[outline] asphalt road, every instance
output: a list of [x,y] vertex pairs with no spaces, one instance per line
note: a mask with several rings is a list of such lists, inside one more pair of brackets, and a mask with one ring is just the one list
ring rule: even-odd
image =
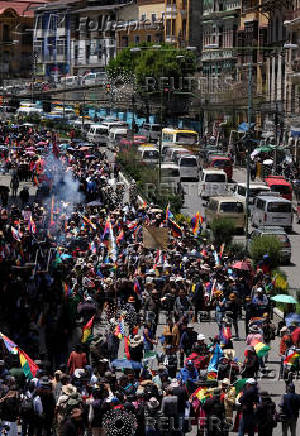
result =
[[[292,256],[290,265],[282,265],[281,268],[287,274],[289,285],[292,288],[300,289],[300,275],[299,271],[300,265],[300,225],[294,222],[293,229],[293,233],[289,237],[291,242]],[[205,207],[200,197],[198,183],[192,182],[182,184],[186,193],[184,206],[182,211],[185,215],[194,216],[198,210],[202,216],[205,216]],[[244,169],[238,168],[234,170],[233,178],[235,182],[246,182],[246,170]],[[246,239],[245,235],[241,236],[235,236],[234,239],[245,243]],[[251,232],[251,224],[248,231]]]

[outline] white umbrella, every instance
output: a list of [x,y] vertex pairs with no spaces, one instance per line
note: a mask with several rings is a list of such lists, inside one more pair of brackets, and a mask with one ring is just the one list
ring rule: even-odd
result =
[[256,149],[252,152],[251,156],[252,160],[258,153],[259,155],[259,153],[258,149]]
[[263,164],[266,165],[272,165],[273,164],[273,160],[271,159],[267,159],[263,161]]

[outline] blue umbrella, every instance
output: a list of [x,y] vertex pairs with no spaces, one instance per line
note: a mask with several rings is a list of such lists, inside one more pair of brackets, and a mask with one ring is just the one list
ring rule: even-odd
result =
[[300,324],[300,314],[294,313],[290,313],[292,314],[288,314],[285,318],[286,324],[288,327],[294,322],[298,324]]
[[142,369],[143,367],[143,365],[139,362],[131,360],[123,359],[114,359],[111,365],[117,369]]
[[67,254],[63,254],[60,256],[62,260],[68,259],[72,258],[72,255]]

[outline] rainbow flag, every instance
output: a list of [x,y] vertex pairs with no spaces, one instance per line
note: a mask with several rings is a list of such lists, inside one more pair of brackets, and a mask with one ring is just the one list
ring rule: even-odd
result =
[[0,333],[0,337],[3,341],[5,346],[8,351],[14,354],[16,354],[18,348],[16,344],[6,336],[4,334]]
[[39,368],[29,356],[23,351],[19,349],[19,357],[20,363],[22,367],[25,377],[31,379],[35,377],[37,372]]
[[10,353],[19,355],[20,364],[21,364],[25,377],[29,378],[30,379],[34,378],[39,368],[29,356],[22,350],[11,340],[6,336],[4,334],[0,333],[0,337],[3,341],[6,348]]
[[171,220],[170,218],[169,220],[170,226],[173,237],[182,237],[182,231],[181,229],[176,222]]
[[166,221],[167,221],[173,218],[173,215],[171,211],[170,210],[170,203],[167,204],[166,213]]
[[65,294],[65,298],[67,298],[72,295],[72,291],[69,285],[65,282],[64,285]]
[[110,219],[108,218],[105,223],[104,231],[102,237],[103,242],[108,248],[109,243],[110,233]]
[[296,352],[295,352],[291,354],[286,357],[284,361],[284,364],[289,364],[294,365],[296,361],[300,359],[300,354]]
[[195,216],[191,218],[191,225],[193,234],[196,236],[199,230],[200,216],[199,210]]
[[36,232],[36,228],[34,220],[33,220],[32,216],[30,216],[29,223],[29,231],[31,234],[35,234]]
[[136,277],[134,280],[134,292],[138,294],[141,294],[141,288],[139,282],[139,281]]
[[92,335],[91,331],[94,321],[95,316],[91,316],[93,317],[87,322],[85,326],[83,326],[82,331],[82,335],[81,342],[84,343],[85,343],[90,339]]
[[124,232],[122,229],[121,232],[119,234],[116,239],[116,243],[118,244],[122,241],[124,240]]
[[96,225],[93,223],[92,223],[90,219],[89,219],[85,216],[83,216],[84,221],[89,225],[90,225],[90,227],[94,230],[96,230]]
[[270,349],[270,347],[265,344],[264,344],[261,342],[256,341],[258,342],[256,344],[254,340],[253,345],[257,355],[259,358],[263,357],[267,354]]
[[118,326],[117,324],[115,328],[114,335],[117,336],[121,340],[124,335],[125,331],[123,318],[122,315],[119,319]]

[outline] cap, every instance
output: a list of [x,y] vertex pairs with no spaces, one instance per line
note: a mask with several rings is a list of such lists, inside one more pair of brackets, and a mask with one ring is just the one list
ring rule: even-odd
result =
[[256,382],[254,378],[248,378],[246,383],[249,384],[253,385],[257,383]]
[[257,292],[263,292],[263,290],[260,286],[258,289],[257,287]]
[[205,336],[203,334],[199,334],[198,333],[197,338],[198,341],[205,340]]

